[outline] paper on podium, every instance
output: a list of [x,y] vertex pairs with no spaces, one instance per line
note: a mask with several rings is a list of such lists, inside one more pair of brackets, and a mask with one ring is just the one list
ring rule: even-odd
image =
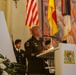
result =
[[54,51],[59,49],[59,47],[55,48],[51,49],[51,48],[44,52],[37,55],[36,57],[43,58],[53,58],[54,56]]

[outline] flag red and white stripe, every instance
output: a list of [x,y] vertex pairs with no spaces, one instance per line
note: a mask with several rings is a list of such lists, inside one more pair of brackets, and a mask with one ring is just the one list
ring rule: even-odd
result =
[[38,2],[37,1],[39,0],[27,0],[26,9],[26,20],[25,25],[31,28],[32,27],[38,25],[39,25],[38,12]]

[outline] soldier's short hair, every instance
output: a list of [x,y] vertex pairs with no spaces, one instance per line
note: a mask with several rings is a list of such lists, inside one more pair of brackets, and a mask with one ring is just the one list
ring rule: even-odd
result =
[[34,34],[35,34],[38,29],[40,29],[40,27],[38,26],[33,26],[31,29],[31,33]]
[[15,42],[15,44],[17,44],[21,42],[21,39],[16,39]]

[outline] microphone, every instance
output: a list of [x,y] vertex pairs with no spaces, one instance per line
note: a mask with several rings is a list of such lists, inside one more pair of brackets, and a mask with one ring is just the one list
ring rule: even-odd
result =
[[51,37],[52,39],[56,39],[60,42],[62,42],[60,39],[54,36],[43,35],[46,37]]
[[47,37],[52,38],[53,42],[54,40],[56,44],[56,48],[58,45],[58,43],[56,39],[58,39],[56,37],[52,36],[44,35],[44,37]]
[[49,37],[54,37],[52,36],[44,35],[42,36]]

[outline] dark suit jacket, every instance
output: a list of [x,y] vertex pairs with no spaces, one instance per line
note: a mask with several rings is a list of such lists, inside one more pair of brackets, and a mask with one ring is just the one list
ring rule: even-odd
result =
[[18,52],[14,47],[14,51],[17,63],[24,65],[26,65],[26,58],[25,51],[21,49],[20,48],[20,52]]
[[42,41],[42,39],[39,40],[39,41],[33,37],[31,38],[26,42],[25,42],[24,46],[26,51],[26,55],[28,60],[28,73],[33,74],[43,74],[44,72],[44,60],[41,58],[37,58],[36,55],[40,53],[44,48]]

